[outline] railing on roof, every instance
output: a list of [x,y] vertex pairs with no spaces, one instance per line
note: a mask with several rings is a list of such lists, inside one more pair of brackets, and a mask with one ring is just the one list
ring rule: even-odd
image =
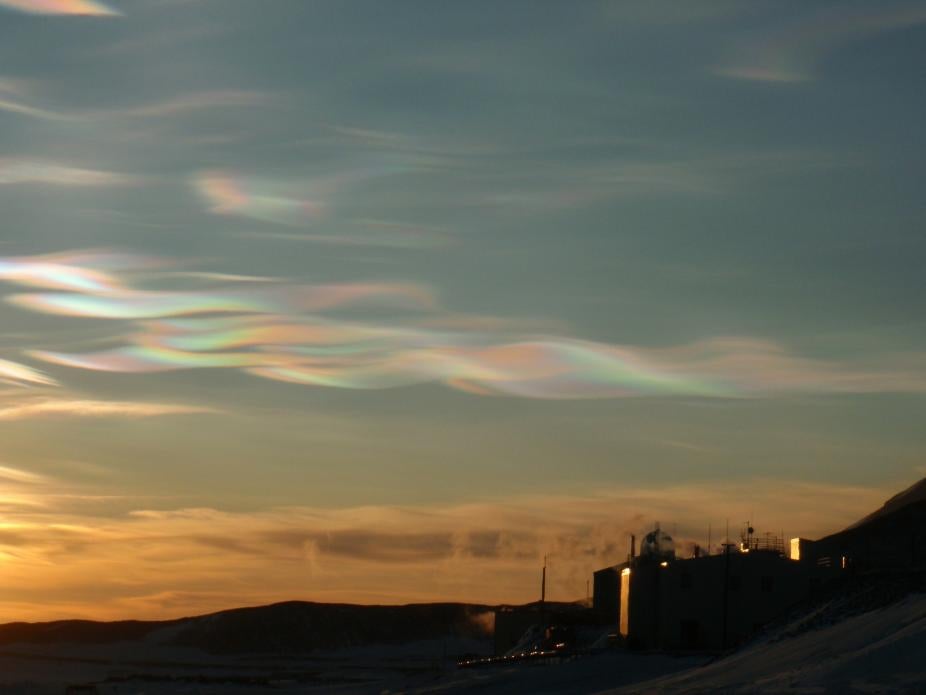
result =
[[760,551],[775,552],[784,555],[786,551],[784,538],[768,533],[767,533],[761,536],[751,534],[743,538],[740,548],[743,551]]

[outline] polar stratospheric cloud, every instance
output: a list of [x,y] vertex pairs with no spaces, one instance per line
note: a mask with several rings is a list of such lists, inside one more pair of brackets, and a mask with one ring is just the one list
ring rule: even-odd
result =
[[95,0],[0,0],[0,7],[5,7],[27,13],[35,14],[58,15],[112,16],[121,14],[115,9]]
[[548,555],[550,599],[583,597],[589,571],[624,558],[629,538],[659,520],[691,544],[727,519],[752,520],[760,530],[814,536],[860,517],[884,496],[925,474],[926,344],[923,213],[926,13],[915,0],[840,0],[834,3],[628,2],[381,3],[376,0],[0,0],[0,512],[0,615],[12,618],[176,616],[207,609],[291,599],[375,602],[533,600],[539,563]]

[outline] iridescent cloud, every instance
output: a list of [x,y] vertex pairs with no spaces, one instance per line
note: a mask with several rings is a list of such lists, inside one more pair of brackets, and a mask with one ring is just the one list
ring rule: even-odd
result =
[[397,284],[345,284],[331,285],[278,287],[270,289],[183,292],[130,290],[109,292],[105,294],[49,293],[27,293],[8,296],[7,302],[38,312],[70,316],[115,319],[143,319],[159,317],[217,313],[270,313],[308,311],[320,311],[357,304],[389,305],[413,308],[426,308],[432,305],[432,299],[426,291],[416,286]]
[[121,282],[106,270],[110,267],[142,262],[140,258],[137,262],[132,257],[105,253],[85,254],[73,253],[23,257],[0,257],[0,281],[9,282],[32,287],[51,289],[68,290],[74,292],[110,292],[122,289]]
[[[236,216],[293,227],[300,227],[325,215],[346,189],[361,182],[414,170],[417,166],[408,161],[391,161],[388,159],[325,176],[279,180],[222,170],[202,171],[192,178],[191,184],[213,214]],[[326,238],[331,242],[358,243],[357,234],[345,237],[333,236]],[[417,243],[422,236],[419,231],[405,229],[402,233]],[[322,240],[317,236],[310,240]]]
[[[179,404],[89,400],[83,399],[37,399],[0,407],[0,421],[18,420],[57,416],[98,418],[103,417],[136,418],[184,414],[211,413],[218,412],[213,409],[197,406]],[[0,478],[4,474],[0,470]]]
[[300,345],[306,347],[329,347],[351,351],[365,344],[383,346],[417,345],[421,346],[452,342],[455,338],[450,334],[416,328],[389,327],[366,323],[340,321],[319,317],[292,317],[267,315],[165,320],[140,323],[143,331],[135,337],[136,341],[151,342],[175,349],[201,351],[266,346]]
[[197,190],[209,207],[209,211],[215,214],[244,216],[258,220],[293,226],[302,224],[322,214],[324,207],[322,201],[303,199],[282,193],[280,187],[258,179],[240,177],[224,171],[201,172],[193,181]]
[[104,16],[117,16],[122,15],[119,11],[96,0],[0,0],[0,6],[30,14],[61,15]]
[[826,55],[851,42],[858,41],[890,31],[901,30],[926,23],[926,9],[921,2],[902,2],[898,3],[861,3],[856,5],[827,7],[807,4],[809,11],[801,20],[762,35],[746,35],[738,46],[731,63],[715,70],[718,74],[731,78],[767,82],[792,83],[813,80],[816,67]]
[[739,393],[719,379],[705,379],[696,374],[675,373],[665,365],[645,358],[644,352],[564,339],[546,339],[537,341],[474,347],[452,346],[408,349],[389,352],[372,359],[368,354],[357,360],[300,357],[297,352],[291,363],[249,368],[250,373],[272,379],[297,383],[354,388],[381,388],[437,381],[460,390],[483,395],[509,395],[537,398],[584,398],[659,395],[733,396]]
[[[159,279],[156,263],[149,258],[106,252],[84,252],[0,260],[0,280],[68,291],[19,293],[6,300],[25,309],[66,316],[133,321],[130,331],[111,349],[81,353],[39,349],[27,351],[32,357],[58,365],[95,371],[139,373],[208,368],[233,368],[264,378],[297,384],[354,389],[377,389],[436,382],[468,393],[550,399],[607,398],[638,396],[746,397],[793,393],[926,392],[926,357],[914,355],[883,360],[889,367],[830,362],[801,357],[772,342],[742,338],[719,338],[673,348],[614,345],[553,336],[521,335],[496,321],[464,319],[439,311],[431,293],[419,286],[397,283],[326,285],[283,284],[264,277],[256,286],[178,291],[136,289],[138,278]],[[383,319],[347,320],[331,314],[356,305],[388,310]],[[6,369],[13,382],[45,383],[46,377],[16,364]],[[226,275],[196,277],[200,281],[225,280]],[[164,278],[176,279],[176,271],[161,271]]]
[[475,394],[551,399],[602,398],[645,396],[748,397],[796,393],[926,392],[926,375],[916,364],[892,370],[867,369],[858,365],[840,365],[797,357],[769,342],[730,339],[711,341],[669,350],[610,345],[559,338],[545,338],[513,343],[483,344],[493,336],[345,323],[244,322],[208,318],[142,325],[139,333],[127,337],[128,345],[105,351],[77,354],[32,350],[31,356],[55,364],[92,370],[139,373],[201,368],[238,368],[260,377],[297,384],[355,389],[377,389],[433,382]]
[[255,353],[193,353],[162,348],[133,346],[91,353],[69,354],[38,350],[30,351],[30,356],[58,365],[95,371],[125,373],[153,373],[185,369],[208,368],[242,368],[271,362],[271,358]]
[[6,360],[0,359],[0,382],[16,385],[38,385],[42,386],[55,385],[55,381],[41,372],[21,364]]

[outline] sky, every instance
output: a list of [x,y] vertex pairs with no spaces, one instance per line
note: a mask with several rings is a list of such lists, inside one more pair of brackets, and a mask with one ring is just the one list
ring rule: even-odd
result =
[[0,620],[163,618],[289,599],[389,603],[420,601],[523,602],[537,598],[542,557],[548,556],[548,597],[581,599],[592,570],[623,560],[630,540],[659,522],[687,548],[749,521],[761,532],[815,537],[841,529],[926,474],[926,294],[923,290],[926,7],[921,2],[533,1],[445,3],[321,0],[0,0]]

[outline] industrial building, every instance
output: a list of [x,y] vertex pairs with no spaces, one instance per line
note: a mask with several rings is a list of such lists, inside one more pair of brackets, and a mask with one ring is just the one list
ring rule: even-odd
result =
[[[630,551],[624,561],[600,569],[593,574],[592,623],[615,626],[619,641],[629,648],[648,650],[689,651],[722,651],[744,643],[770,622],[812,597],[831,590],[837,580],[851,581],[869,575],[923,578],[926,573],[926,478],[887,501],[883,507],[840,532],[815,541],[804,538],[785,539],[772,534],[757,535],[751,525],[745,523],[738,543],[727,541],[705,552],[695,545],[691,557],[677,558],[675,539],[657,526],[643,537],[638,554],[634,535],[630,539]],[[513,642],[524,626],[538,617],[514,613],[497,617],[502,646]]]
[[640,649],[687,650],[707,651],[722,650],[743,642],[769,621],[809,596],[817,579],[816,566],[792,560],[785,555],[783,539],[771,536],[757,537],[748,527],[740,544],[724,543],[720,553],[704,554],[697,547],[693,558],[677,559],[673,539],[658,527],[645,536],[638,556],[632,551],[627,562],[595,572],[595,593],[593,605],[602,615],[618,625],[620,634],[628,647]]

